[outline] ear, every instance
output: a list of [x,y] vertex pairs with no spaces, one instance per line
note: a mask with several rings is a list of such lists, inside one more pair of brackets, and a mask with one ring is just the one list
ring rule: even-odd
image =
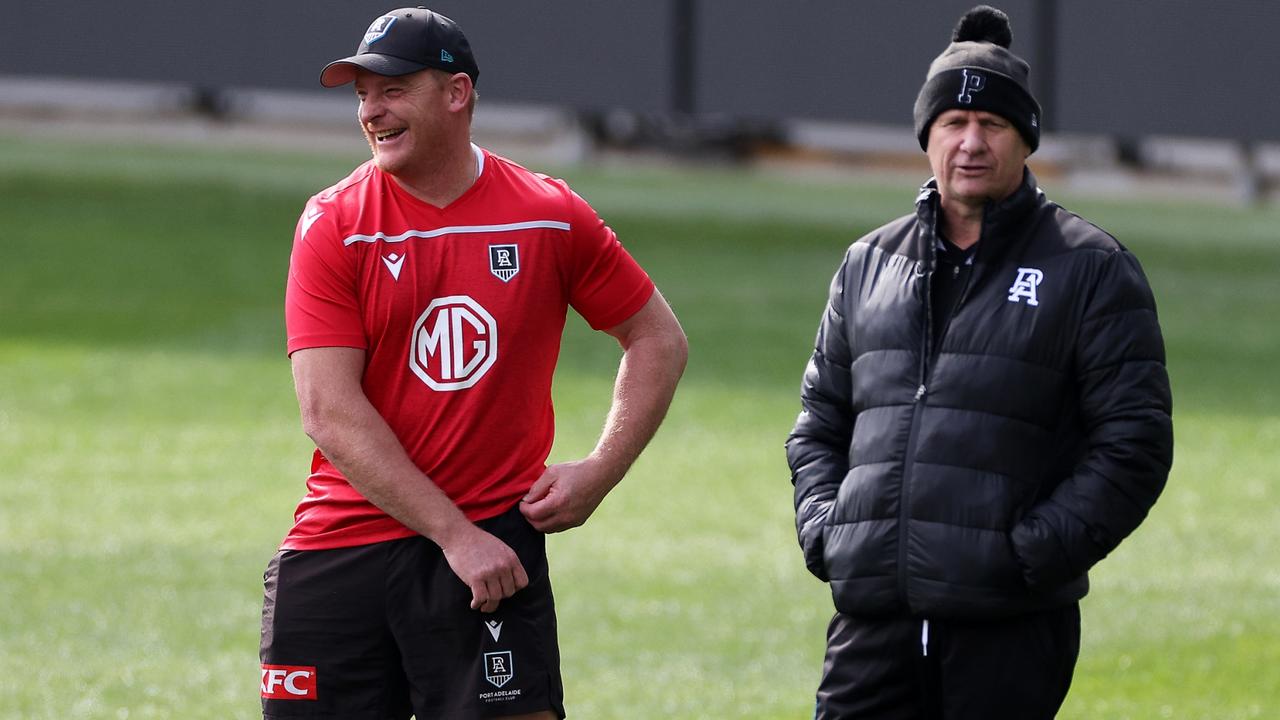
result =
[[474,89],[471,77],[463,73],[456,73],[449,78],[446,85],[449,103],[449,110],[453,112],[464,111],[468,108]]

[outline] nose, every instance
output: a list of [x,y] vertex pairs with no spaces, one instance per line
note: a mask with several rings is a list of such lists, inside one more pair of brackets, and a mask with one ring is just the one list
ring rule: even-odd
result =
[[358,118],[363,127],[381,115],[383,111],[382,105],[374,93],[367,93],[361,100],[358,106]]
[[985,138],[981,124],[975,121],[971,121],[966,124],[963,130],[961,137],[960,149],[971,154],[980,153],[986,147]]

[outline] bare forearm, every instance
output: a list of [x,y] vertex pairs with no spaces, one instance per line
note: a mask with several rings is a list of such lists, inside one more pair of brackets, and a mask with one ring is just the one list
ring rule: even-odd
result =
[[305,429],[328,459],[340,470],[351,485],[377,507],[411,529],[441,544],[467,520],[453,502],[413,463],[383,418],[366,402],[356,399],[349,403],[337,403],[326,409],[318,409],[309,417],[304,417]]
[[364,350],[336,347],[307,349],[295,352],[291,357],[304,430],[357,491],[390,516],[439,545],[451,569],[472,590],[471,608],[493,613],[500,602],[528,584],[528,576],[512,548],[470,522],[456,505],[415,465],[391,429],[366,396],[360,383],[364,365]]
[[611,407],[600,438],[592,455],[606,467],[615,484],[622,477],[653,437],[665,416],[685,366],[687,350],[683,335],[668,334],[636,338],[626,350],[620,364]]
[[622,478],[653,436],[664,418],[687,360],[687,340],[672,311],[656,290],[644,307],[627,320],[607,331],[625,349],[616,380],[612,404],[597,447],[585,459],[552,465],[545,470],[521,501],[521,511],[534,527],[543,532],[557,532],[584,524],[610,491]]

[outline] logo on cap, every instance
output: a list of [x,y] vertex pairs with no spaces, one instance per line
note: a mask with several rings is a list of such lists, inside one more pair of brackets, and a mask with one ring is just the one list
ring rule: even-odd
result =
[[366,46],[371,45],[384,37],[396,20],[395,16],[389,15],[385,15],[375,20],[366,32],[364,36],[364,42]]
[[970,104],[973,100],[972,94],[979,92],[985,88],[985,76],[976,72],[971,74],[968,69],[962,69],[962,90],[958,97],[958,101],[965,104]]
[[453,56],[445,50],[441,50],[440,58],[442,62],[450,63],[454,62]]

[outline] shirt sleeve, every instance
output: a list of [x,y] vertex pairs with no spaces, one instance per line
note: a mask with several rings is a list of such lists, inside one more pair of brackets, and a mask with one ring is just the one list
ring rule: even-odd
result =
[[356,268],[352,254],[344,253],[332,208],[326,208],[313,199],[307,206],[298,222],[291,256],[285,296],[285,318],[288,354],[301,349],[320,347],[339,347],[368,348],[357,298]]
[[641,309],[653,294],[654,286],[652,280],[622,245],[614,232],[580,196],[570,191],[571,215],[572,268],[569,297],[571,306],[596,330],[604,330],[620,324]]

